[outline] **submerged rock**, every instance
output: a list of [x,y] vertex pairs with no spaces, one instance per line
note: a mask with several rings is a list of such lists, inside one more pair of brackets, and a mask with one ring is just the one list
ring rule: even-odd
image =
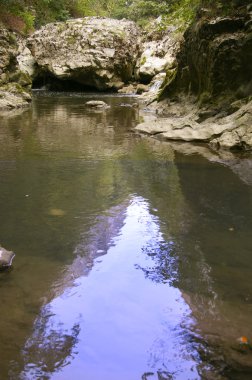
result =
[[67,213],[64,210],[55,208],[51,208],[53,209],[50,209],[48,213],[50,216],[54,216],[61,217],[65,215]]
[[3,269],[9,268],[12,264],[13,258],[14,260],[15,254],[11,251],[9,251],[4,248],[0,246],[0,270]]
[[52,23],[35,32],[28,40],[27,45],[42,75],[48,74],[63,80],[73,80],[85,86],[89,86],[99,90],[116,89],[123,87],[123,84],[132,78],[140,47],[140,31],[134,22],[125,20],[117,20],[95,17],[85,17],[87,18],[70,20],[63,22]]

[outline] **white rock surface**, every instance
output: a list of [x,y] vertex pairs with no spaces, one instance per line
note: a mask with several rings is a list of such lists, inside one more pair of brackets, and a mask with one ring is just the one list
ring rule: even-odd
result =
[[116,20],[104,18],[92,17],[87,17],[82,19],[69,20],[65,22],[52,23],[35,32],[27,41],[27,46],[40,70],[47,72],[60,79],[70,79],[87,86],[91,86],[101,90],[113,88],[117,89],[122,87],[124,83],[131,79],[133,74],[140,47],[140,31],[134,22],[123,20]]
[[9,251],[4,248],[0,246],[0,269],[2,269],[10,267],[12,264],[13,258],[14,260],[15,254],[11,251]]
[[246,104],[242,106],[239,110],[228,116],[221,118],[218,116],[210,118],[201,123],[197,122],[197,111],[196,113],[192,106],[192,112],[185,115],[179,115],[175,108],[180,106],[177,104],[173,109],[171,106],[171,116],[164,118],[157,118],[154,120],[141,123],[135,129],[136,131],[152,135],[157,135],[166,140],[171,140],[191,142],[207,142],[212,146],[218,148],[252,150],[252,100]]
[[152,78],[156,75],[160,73],[165,73],[167,69],[171,69],[176,67],[177,63],[176,56],[180,48],[181,42],[181,38],[178,33],[174,34],[174,30],[169,30],[162,39],[159,39],[151,41],[146,41],[143,45],[143,51],[141,56],[139,60],[138,60],[136,73],[139,78],[141,82],[150,82]]

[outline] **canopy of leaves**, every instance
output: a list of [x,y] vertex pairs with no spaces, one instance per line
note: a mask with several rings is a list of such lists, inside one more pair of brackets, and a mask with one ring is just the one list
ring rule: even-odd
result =
[[187,25],[194,18],[198,5],[203,6],[215,10],[221,9],[230,10],[250,3],[250,0],[231,0],[228,2],[224,0],[130,0],[0,0],[0,20],[6,24],[11,28],[26,33],[49,22],[58,21],[62,21],[72,17],[97,16],[103,16],[117,18],[125,18],[133,20],[143,25],[160,16],[167,23],[181,23]]

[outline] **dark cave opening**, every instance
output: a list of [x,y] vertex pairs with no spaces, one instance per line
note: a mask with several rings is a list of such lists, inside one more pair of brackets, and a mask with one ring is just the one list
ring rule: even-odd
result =
[[85,85],[71,79],[59,79],[52,75],[48,73],[44,73],[39,75],[33,80],[32,87],[33,90],[45,90],[49,91],[68,92],[95,92],[99,91],[97,88],[90,86]]

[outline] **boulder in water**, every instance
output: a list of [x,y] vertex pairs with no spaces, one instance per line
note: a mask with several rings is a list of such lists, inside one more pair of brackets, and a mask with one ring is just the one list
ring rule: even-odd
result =
[[13,258],[14,260],[15,254],[11,251],[9,251],[2,247],[0,247],[0,270],[3,269],[9,268],[12,264]]
[[87,102],[86,101],[85,106],[88,107],[92,109],[103,109],[110,108],[110,106],[106,103],[103,101],[96,100],[92,100]]

